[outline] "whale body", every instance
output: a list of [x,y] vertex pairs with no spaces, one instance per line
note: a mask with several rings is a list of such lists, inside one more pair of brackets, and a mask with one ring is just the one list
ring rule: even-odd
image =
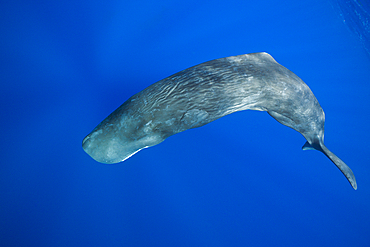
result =
[[185,130],[202,126],[224,116],[238,111],[249,110],[265,111],[279,122],[301,133],[307,141],[303,149],[314,149],[322,152],[335,164],[346,177],[354,189],[358,189],[353,171],[324,145],[324,125],[325,119],[324,112],[315,96],[307,85],[295,74],[275,61],[273,57],[267,53],[262,52],[222,58],[206,62],[184,70],[153,84],[131,97],[105,119],[88,135],[83,139],[83,150],[98,162],[109,164],[117,163],[127,159],[142,149],[156,145],[160,143],[170,136]]

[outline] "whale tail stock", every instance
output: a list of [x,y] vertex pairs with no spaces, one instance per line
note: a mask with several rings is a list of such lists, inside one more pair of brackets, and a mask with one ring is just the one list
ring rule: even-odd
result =
[[302,148],[304,150],[316,150],[320,151],[326,155],[339,169],[344,175],[347,179],[353,188],[353,189],[357,190],[357,185],[355,177],[351,169],[338,157],[333,153],[322,143],[321,142],[317,149],[316,147],[311,146],[307,141]]

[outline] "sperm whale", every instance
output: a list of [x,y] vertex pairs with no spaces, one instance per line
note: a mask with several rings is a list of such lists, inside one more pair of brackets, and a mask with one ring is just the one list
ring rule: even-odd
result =
[[324,145],[324,130],[325,114],[318,101],[308,86],[295,74],[275,61],[273,57],[267,53],[262,52],[222,58],[206,62],[186,69],[153,84],[131,97],[105,119],[88,135],[83,140],[83,150],[98,162],[109,164],[117,163],[127,159],[142,149],[156,145],[160,143],[170,136],[185,130],[202,126],[224,116],[238,111],[249,110],[265,111],[279,122],[301,133],[307,141],[303,146],[303,150],[312,149],[322,152],[340,169],[356,191],[358,185],[351,169]]

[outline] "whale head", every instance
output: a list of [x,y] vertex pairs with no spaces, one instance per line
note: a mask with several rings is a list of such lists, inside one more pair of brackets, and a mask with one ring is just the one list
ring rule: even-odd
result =
[[119,108],[114,112],[101,123],[89,134],[83,139],[82,146],[85,152],[98,162],[108,164],[112,164],[121,162],[127,159],[142,149],[156,145],[164,140],[163,134],[157,129],[153,121],[145,121],[141,118],[130,114],[121,114],[120,108]]

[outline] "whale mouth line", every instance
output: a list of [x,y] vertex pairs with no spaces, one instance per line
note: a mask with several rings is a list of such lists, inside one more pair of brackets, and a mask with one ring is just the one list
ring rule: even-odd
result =
[[90,136],[89,135],[85,137],[82,142],[82,145],[84,145],[86,141],[90,139]]

